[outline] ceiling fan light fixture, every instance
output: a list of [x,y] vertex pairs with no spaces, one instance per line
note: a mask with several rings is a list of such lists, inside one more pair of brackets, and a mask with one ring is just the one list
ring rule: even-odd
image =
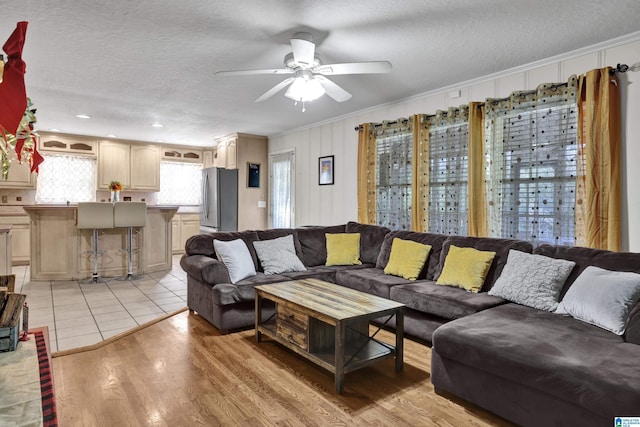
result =
[[307,102],[315,100],[319,98],[325,94],[325,90],[321,83],[317,79],[304,77],[305,76],[299,76],[294,80],[286,91],[285,96],[297,102]]

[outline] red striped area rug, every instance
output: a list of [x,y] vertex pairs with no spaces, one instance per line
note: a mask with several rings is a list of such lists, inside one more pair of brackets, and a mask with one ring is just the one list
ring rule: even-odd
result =
[[38,357],[40,380],[40,385],[42,401],[43,427],[52,427],[57,426],[57,419],[53,381],[51,373],[51,363],[50,354],[48,348],[48,337],[42,329],[35,329],[28,332],[34,335],[36,341],[36,345]]

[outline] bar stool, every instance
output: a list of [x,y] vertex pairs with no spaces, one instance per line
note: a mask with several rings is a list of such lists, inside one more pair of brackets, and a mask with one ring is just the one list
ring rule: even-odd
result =
[[98,234],[100,229],[110,229],[114,228],[114,223],[113,206],[111,203],[89,202],[78,203],[77,214],[77,229],[93,229],[93,242],[92,246],[93,266],[92,277],[82,282],[86,283],[103,283],[107,281],[99,278],[98,269]]
[[127,246],[126,250],[128,258],[127,267],[127,274],[123,277],[117,279],[119,280],[134,280],[142,278],[142,275],[134,275],[132,258],[133,248],[133,227],[146,227],[147,214],[146,203],[142,202],[116,202],[114,205],[113,218],[114,216],[114,226],[117,228],[127,228]]

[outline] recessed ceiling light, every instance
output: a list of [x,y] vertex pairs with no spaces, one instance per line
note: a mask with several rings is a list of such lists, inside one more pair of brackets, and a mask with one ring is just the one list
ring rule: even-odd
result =
[[158,123],[154,123],[150,125],[153,127],[158,128],[164,127],[163,126],[165,125]]
[[52,132],[60,132],[60,129],[54,128],[48,129]]
[[76,117],[79,118],[83,119],[87,119],[91,118],[91,116],[84,114],[76,114]]
[[113,134],[109,134],[108,136],[107,134],[107,137],[112,138],[117,138],[117,136]]

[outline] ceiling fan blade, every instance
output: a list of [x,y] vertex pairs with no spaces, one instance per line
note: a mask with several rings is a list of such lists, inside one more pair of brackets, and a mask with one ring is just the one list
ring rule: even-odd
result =
[[270,74],[275,75],[288,74],[292,74],[294,70],[288,69],[258,69],[256,70],[242,70],[222,71],[216,72],[214,76],[236,76],[253,75]]
[[326,92],[326,94],[338,102],[342,102],[346,101],[352,97],[352,95],[341,87],[335,83],[323,76],[317,75],[313,77],[320,82],[324,88]]
[[324,75],[364,74],[371,74],[386,73],[390,72],[392,68],[392,64],[387,61],[373,61],[369,62],[349,63],[332,64],[322,65],[315,68],[312,72]]
[[294,77],[290,77],[281,82],[269,90],[261,96],[254,101],[255,102],[261,102],[271,97],[283,89],[294,81]]
[[315,48],[315,43],[313,43],[311,34],[305,33],[297,33],[290,39],[294,60],[301,66],[306,66],[310,67],[314,64]]

